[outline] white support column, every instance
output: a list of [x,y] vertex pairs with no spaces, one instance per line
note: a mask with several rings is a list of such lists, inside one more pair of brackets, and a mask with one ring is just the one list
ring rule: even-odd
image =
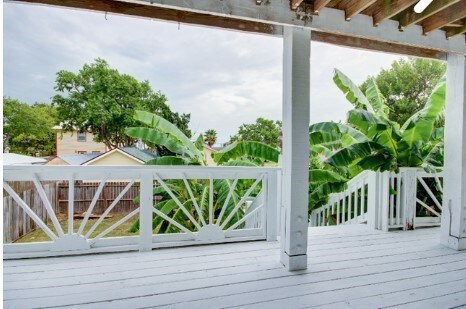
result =
[[307,244],[308,222],[308,178],[309,156],[309,142],[308,131],[310,115],[310,47],[311,31],[307,29],[284,27],[283,71],[283,179],[282,177],[284,217],[282,217],[283,226],[281,236],[281,261],[288,270],[299,270],[307,268]]
[[466,72],[466,63],[464,55],[452,54],[448,54],[447,65],[447,85],[445,123],[445,145],[444,168],[444,194],[441,227],[442,225],[441,234],[442,232],[441,242],[449,247],[458,250],[462,250],[466,249],[466,105],[466,82],[465,78]]

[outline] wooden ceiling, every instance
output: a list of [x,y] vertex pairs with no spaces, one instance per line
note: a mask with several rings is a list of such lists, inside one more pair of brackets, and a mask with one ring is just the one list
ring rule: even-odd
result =
[[425,35],[434,30],[439,29],[444,30],[447,38],[466,33],[466,0],[435,0],[420,14],[414,12],[414,6],[420,0],[290,0],[291,4],[291,9],[298,10],[304,9],[312,12],[312,14],[318,15],[319,11],[327,7],[344,11],[346,20],[350,21],[355,15],[360,14],[371,16],[375,27],[389,19],[399,22],[399,30],[401,31],[413,25],[418,25],[422,27]]

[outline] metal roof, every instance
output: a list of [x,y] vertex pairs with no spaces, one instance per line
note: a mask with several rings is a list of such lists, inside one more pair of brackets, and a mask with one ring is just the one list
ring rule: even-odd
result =
[[39,164],[43,164],[47,162],[45,159],[41,158],[24,155],[13,153],[3,153],[3,165],[26,165]]

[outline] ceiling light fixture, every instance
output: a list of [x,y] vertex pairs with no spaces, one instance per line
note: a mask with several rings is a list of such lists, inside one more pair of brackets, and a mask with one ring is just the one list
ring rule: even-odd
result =
[[421,0],[415,5],[414,10],[417,13],[422,13],[433,0]]

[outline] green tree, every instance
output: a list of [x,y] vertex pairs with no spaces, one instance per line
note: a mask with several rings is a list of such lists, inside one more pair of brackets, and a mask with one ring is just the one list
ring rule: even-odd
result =
[[255,123],[249,124],[242,124],[239,129],[237,134],[231,137],[230,138],[230,143],[237,141],[254,141],[258,142],[274,147],[278,147],[278,142],[279,132],[283,122],[279,121],[270,120],[262,118],[258,118]]
[[37,103],[30,105],[4,96],[3,101],[3,118],[4,148],[7,144],[11,152],[29,155],[38,155],[42,156],[54,154],[55,149],[55,139],[52,127],[58,123],[56,110],[53,106],[43,103]]
[[135,141],[124,133],[125,128],[137,125],[133,117],[135,110],[142,110],[157,114],[174,124],[189,137],[191,133],[188,128],[190,114],[179,114],[170,110],[169,106],[166,104],[167,98],[159,92],[154,92],[147,81],[140,82],[130,75],[120,73],[115,69],[111,68],[104,59],[96,59],[94,63],[86,64],[76,73],[63,70],[57,73],[55,90],[59,93],[53,97],[53,104],[57,108],[59,120],[66,131],[75,128],[82,131],[89,130],[93,132],[95,141],[104,143],[110,148],[133,145]]
[[[385,103],[389,109],[388,116],[390,120],[400,123],[406,122],[410,116],[418,112],[425,106],[430,94],[441,78],[445,74],[446,66],[444,62],[419,58],[409,58],[396,61],[392,64],[390,69],[384,69],[375,77],[375,81],[381,93],[386,99]],[[365,93],[371,82],[372,77],[369,77],[363,84],[361,88],[362,92]],[[442,126],[442,117],[441,119],[437,126]]]
[[211,128],[204,133],[204,141],[207,143],[209,147],[211,147],[216,143],[217,139],[217,132]]

